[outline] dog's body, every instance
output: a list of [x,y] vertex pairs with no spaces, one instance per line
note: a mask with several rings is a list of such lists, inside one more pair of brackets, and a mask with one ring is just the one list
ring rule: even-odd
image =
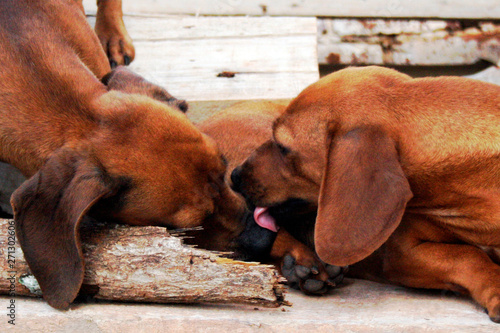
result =
[[10,163],[29,178],[12,196],[17,234],[26,259],[41,287],[45,299],[56,308],[67,308],[77,294],[83,279],[83,261],[77,227],[84,215],[136,225],[160,225],[178,227],[190,227],[202,224],[221,232],[206,235],[205,243],[222,250],[241,230],[238,220],[244,213],[240,200],[224,182],[225,164],[215,143],[195,127],[182,112],[187,107],[162,89],[121,67],[110,73],[110,63],[98,38],[88,25],[79,2],[70,0],[9,0],[0,2],[0,53],[3,57],[0,79],[0,161]]
[[[219,148],[227,160],[228,166],[228,172],[233,170],[244,161],[258,147],[271,138],[272,134],[272,124],[285,110],[287,103],[265,102],[250,102],[240,102],[233,105],[216,113],[198,125],[198,128],[216,141]],[[229,183],[230,172],[226,175],[226,179]]]
[[[255,224],[254,214],[248,217],[246,229],[239,237],[240,250],[249,255],[252,260],[266,261],[271,259],[293,287],[299,288],[307,293],[318,294],[326,292],[329,286],[334,286],[342,281],[344,269],[324,264],[316,255],[313,250],[297,240],[284,229],[276,230],[273,225],[261,225],[260,227]],[[287,104],[274,102],[240,102],[217,113],[198,125],[201,131],[207,134],[215,140],[228,163],[226,181],[231,184],[229,177],[232,171],[246,159],[256,149],[272,137],[272,124],[284,111]],[[280,211],[274,210],[272,219],[285,220],[288,225],[295,220],[303,221],[316,214],[305,207],[301,214],[297,214],[297,207],[293,207],[292,214],[288,214],[287,207],[281,207]]]
[[500,86],[467,79],[447,77],[423,79],[414,79],[389,69],[371,67],[360,69],[346,69],[330,75],[304,90],[274,123],[272,140],[260,147],[233,175],[243,193],[258,206],[271,207],[297,197],[318,205],[318,214],[315,226],[314,245],[321,259],[333,265],[352,265],[352,271],[357,277],[373,278],[412,287],[450,289],[467,293],[488,310],[491,320],[500,321],[500,266],[479,247],[500,247]]

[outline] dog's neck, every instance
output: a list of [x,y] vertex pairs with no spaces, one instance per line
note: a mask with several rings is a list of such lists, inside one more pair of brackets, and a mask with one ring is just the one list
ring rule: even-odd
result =
[[[73,6],[77,6],[77,2],[68,4],[67,8],[52,11],[49,6],[37,6],[23,0],[16,3],[15,11],[12,7],[0,5],[0,54],[5,55],[0,73],[0,160],[12,164],[18,168],[27,176],[31,175],[47,158],[52,152],[73,138],[84,135],[92,123],[91,100],[106,92],[105,86],[99,82],[99,78],[109,72],[110,68],[99,41],[86,22],[85,15],[79,10],[74,10]],[[60,22],[58,16],[63,9],[68,16],[66,21],[71,23],[62,28],[52,25],[54,21]],[[17,11],[22,11],[24,15],[17,15]],[[24,156],[23,160],[19,160],[19,156]],[[19,150],[24,150],[20,155]]]
[[[6,103],[0,109],[1,114],[10,115],[0,118],[0,159],[18,168],[24,175],[28,177],[38,170],[54,151],[63,146],[90,134],[98,124],[93,100],[105,93],[106,89],[96,78],[94,82],[86,80],[75,81],[82,86],[78,87],[66,85],[64,90],[50,89],[50,83],[48,89],[41,89],[42,85],[39,81],[32,85],[22,97],[29,100],[23,108],[13,101],[9,102],[9,96],[0,96],[0,104]],[[12,99],[19,98],[20,94],[12,94]],[[21,148],[23,153],[19,154]],[[19,155],[25,157],[20,159]],[[61,85],[53,85],[57,87]]]

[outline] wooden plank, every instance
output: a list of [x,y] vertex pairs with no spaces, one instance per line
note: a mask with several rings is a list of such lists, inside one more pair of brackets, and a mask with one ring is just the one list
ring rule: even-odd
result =
[[500,85],[500,67],[494,66],[492,66],[478,73],[468,76],[470,78]]
[[[500,6],[498,0],[423,0],[419,1],[409,0],[333,0],[326,1],[322,0],[303,0],[299,1],[285,0],[194,0],[172,1],[144,0],[138,1],[124,0],[123,5],[125,13],[172,14],[223,15],[263,15],[286,16],[323,16],[341,17],[420,18],[450,18],[473,19],[500,19]],[[95,9],[95,0],[84,0],[84,6]]]
[[475,26],[463,27],[459,21],[427,20],[401,20],[339,19],[320,19],[318,23],[318,63],[325,64],[360,65],[364,64],[393,65],[465,65],[475,64],[481,60],[486,60],[496,64],[500,62],[500,25],[490,22],[480,22]]
[[[159,18],[138,16],[125,16],[125,23],[136,47],[136,60],[132,63],[131,68],[151,81],[167,88],[172,95],[189,101],[198,100],[226,100],[293,98],[304,88],[318,79],[316,24],[316,18],[228,17],[187,17],[171,16]],[[236,73],[232,78],[217,76],[224,71]]]
[[152,16],[140,16],[126,15],[125,20],[127,28],[133,34],[134,40],[160,41],[169,39],[192,40],[208,38],[240,38],[263,37],[290,36],[310,36],[316,33],[317,29],[314,19],[310,18],[276,17],[271,18],[267,17],[201,17],[170,15],[158,17]]
[[318,78],[311,80],[311,75],[307,73],[280,73],[258,74],[246,73],[236,74],[235,78],[220,78],[211,74],[205,75],[189,75],[179,72],[171,73],[161,72],[153,73],[149,72],[144,72],[139,69],[135,71],[152,81],[164,87],[174,96],[181,99],[185,99],[189,102],[198,101],[241,100],[272,99],[282,99],[295,97],[306,87],[310,84],[318,80]]

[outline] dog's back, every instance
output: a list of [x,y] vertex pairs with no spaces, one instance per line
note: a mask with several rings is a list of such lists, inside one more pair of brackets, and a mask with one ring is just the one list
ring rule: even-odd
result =
[[[92,122],[91,116],[86,112],[92,96],[98,91],[106,91],[105,87],[98,81],[98,76],[102,76],[110,71],[106,56],[97,38],[88,25],[77,1],[54,0],[50,1],[35,1],[18,0],[0,2],[0,53],[3,57],[0,77],[0,160],[17,165],[22,169],[15,157],[20,155],[18,150],[23,146],[23,154],[32,154],[43,159],[47,153],[62,145],[65,135],[72,127],[72,123],[78,122],[80,130],[83,124]],[[50,143],[42,138],[51,137]],[[24,169],[24,173],[29,174],[30,170]],[[36,125],[32,119],[37,119]]]
[[225,178],[229,178],[231,172],[236,166],[240,164],[259,146],[272,137],[272,124],[277,117],[282,114],[286,106],[286,103],[270,102],[253,102],[250,101],[238,103],[224,110],[222,110],[199,125],[200,130],[215,139],[221,151],[224,155],[228,162],[228,171]]
[[[401,163],[409,179],[415,197],[408,205],[410,211],[428,214],[439,220],[460,224],[460,220],[469,220],[490,225],[483,236],[477,230],[471,233],[460,231],[460,237],[479,237],[486,241],[493,225],[500,229],[500,86],[473,80],[444,77],[442,78],[418,79],[407,82],[400,89],[400,98],[395,109],[410,114],[408,121],[401,120],[400,136],[398,142],[401,153]],[[418,109],[412,109],[412,105],[419,105]],[[423,100],[426,103],[415,103]]]

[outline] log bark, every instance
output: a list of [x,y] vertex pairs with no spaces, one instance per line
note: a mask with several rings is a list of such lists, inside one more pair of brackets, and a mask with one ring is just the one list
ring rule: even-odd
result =
[[[181,238],[172,236],[163,227],[135,227],[97,223],[81,226],[81,233],[85,263],[85,276],[81,292],[98,299],[133,302],[176,303],[239,303],[275,307],[285,304],[283,279],[272,266],[236,261],[222,257],[220,254],[184,245]],[[0,219],[0,294],[15,296],[41,296],[41,292],[25,261],[21,250],[15,238],[14,220]]]

